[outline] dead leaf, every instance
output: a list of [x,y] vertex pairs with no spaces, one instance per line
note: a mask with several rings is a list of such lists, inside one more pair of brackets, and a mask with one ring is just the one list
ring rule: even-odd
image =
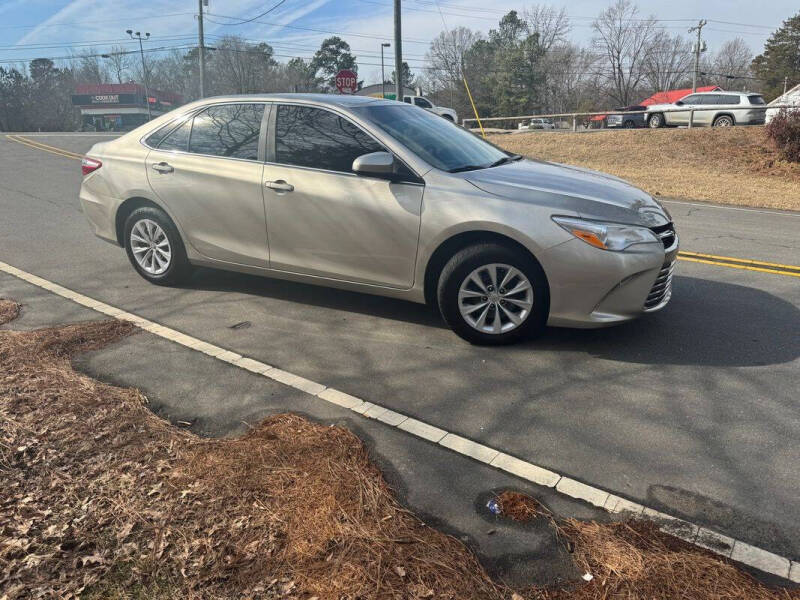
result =
[[395,568],[394,566],[394,571],[396,572],[399,577],[405,577],[406,573],[406,571],[404,567],[400,566],[396,566]]

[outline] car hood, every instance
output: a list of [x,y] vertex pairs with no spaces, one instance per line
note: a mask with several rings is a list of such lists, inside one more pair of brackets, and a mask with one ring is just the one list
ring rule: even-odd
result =
[[463,178],[476,187],[488,193],[508,199],[545,205],[586,218],[655,227],[670,222],[670,217],[659,203],[646,193],[618,177],[583,168],[527,159],[523,159],[497,167],[465,172]]

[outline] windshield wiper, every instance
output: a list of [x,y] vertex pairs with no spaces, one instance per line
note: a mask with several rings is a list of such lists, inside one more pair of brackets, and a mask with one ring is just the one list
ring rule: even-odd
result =
[[483,165],[465,165],[448,170],[449,173],[454,173],[475,170],[490,168],[498,166],[521,159],[523,155],[513,154],[515,155],[506,156],[492,163]]
[[448,170],[449,173],[455,173],[467,171],[477,170],[486,168],[490,165],[465,165]]
[[489,168],[497,166],[518,160],[524,157],[517,154],[512,154],[514,155],[507,156],[500,159],[489,165],[487,168]]

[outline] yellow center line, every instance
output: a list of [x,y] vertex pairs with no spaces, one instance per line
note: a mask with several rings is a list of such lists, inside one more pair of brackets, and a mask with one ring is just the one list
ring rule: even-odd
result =
[[59,155],[68,158],[79,160],[83,159],[83,155],[78,154],[59,148],[31,140],[19,135],[6,135],[6,138],[17,143],[27,146],[31,148]]
[[757,266],[752,266],[752,264],[762,264],[761,261],[742,261],[742,264],[722,262],[700,258],[696,258],[679,253],[678,258],[680,260],[698,263],[731,268],[745,270],[768,273],[794,277],[800,277],[800,268],[796,267],[789,267],[799,270],[795,271],[779,268],[769,268]]
[[750,265],[758,265],[773,268],[795,270],[800,271],[800,266],[768,262],[749,259],[745,259],[723,256],[687,251],[680,251],[679,256],[684,257],[717,260],[728,261],[741,264]]

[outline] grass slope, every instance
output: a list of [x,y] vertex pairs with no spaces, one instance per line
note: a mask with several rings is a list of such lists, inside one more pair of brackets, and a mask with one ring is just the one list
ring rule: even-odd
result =
[[753,127],[602,131],[595,133],[532,133],[488,136],[491,141],[510,151],[538,159],[582,166],[609,173],[623,178],[653,195],[707,201],[725,204],[795,210],[800,210],[800,165],[782,161],[765,135],[763,128]]

